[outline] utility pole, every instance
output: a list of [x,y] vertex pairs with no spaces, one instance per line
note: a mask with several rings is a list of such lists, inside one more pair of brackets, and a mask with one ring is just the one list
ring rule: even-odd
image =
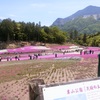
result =
[[100,54],[98,54],[98,77],[100,77]]

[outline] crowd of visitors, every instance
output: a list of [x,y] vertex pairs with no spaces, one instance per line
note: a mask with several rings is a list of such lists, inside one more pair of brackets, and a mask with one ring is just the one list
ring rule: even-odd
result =
[[83,55],[88,54],[94,54],[94,50],[83,50],[85,51],[81,50],[80,51],[80,55],[85,54]]

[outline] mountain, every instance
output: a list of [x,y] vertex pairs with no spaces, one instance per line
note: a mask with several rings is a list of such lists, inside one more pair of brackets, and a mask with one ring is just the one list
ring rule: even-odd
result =
[[0,21],[1,22],[2,22],[1,18]]
[[65,31],[68,31],[74,29],[78,30],[80,32],[86,33],[90,33],[90,32],[94,33],[98,31],[100,31],[100,7],[93,6],[89,6],[83,9],[78,11],[72,15],[68,17],[64,18],[59,18],[54,21],[52,25],[52,26],[56,26]]

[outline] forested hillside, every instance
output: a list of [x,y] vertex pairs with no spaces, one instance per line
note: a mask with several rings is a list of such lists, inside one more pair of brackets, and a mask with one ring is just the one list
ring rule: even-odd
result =
[[64,31],[69,31],[73,29],[78,31],[80,33],[84,33],[93,34],[97,32],[100,32],[100,20],[95,20],[92,16],[87,18],[80,17],[68,22],[65,24],[61,26],[59,26],[60,29]]

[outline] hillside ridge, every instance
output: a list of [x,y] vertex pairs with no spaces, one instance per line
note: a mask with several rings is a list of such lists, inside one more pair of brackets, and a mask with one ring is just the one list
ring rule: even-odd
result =
[[100,7],[93,6],[89,6],[83,9],[78,11],[72,15],[68,17],[64,18],[60,18],[56,19],[52,25],[52,26],[56,26],[62,30],[68,32],[70,32],[72,30],[76,30],[80,33],[84,33],[93,34],[99,32],[100,32],[100,27],[99,29],[100,25]]

